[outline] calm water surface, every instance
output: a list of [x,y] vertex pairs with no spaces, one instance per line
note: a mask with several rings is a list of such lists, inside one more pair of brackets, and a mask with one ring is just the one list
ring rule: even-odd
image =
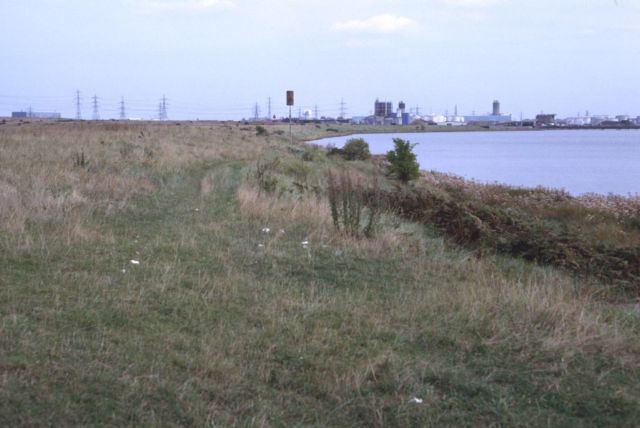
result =
[[349,138],[362,137],[369,143],[372,153],[385,153],[393,148],[392,139],[398,137],[418,144],[414,149],[422,169],[451,173],[482,182],[495,182],[528,187],[542,186],[563,189],[574,195],[592,192],[603,194],[614,193],[623,195],[640,194],[640,130],[558,130],[522,132],[518,131],[492,132],[439,132],[400,134],[364,134],[355,136],[328,138],[317,142],[325,145],[332,144],[340,148]]

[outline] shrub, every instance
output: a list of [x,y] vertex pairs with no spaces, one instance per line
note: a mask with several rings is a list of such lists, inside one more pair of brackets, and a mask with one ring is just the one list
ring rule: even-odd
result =
[[267,129],[264,127],[260,125],[258,125],[255,127],[256,131],[256,135],[259,136],[263,136],[268,134]]
[[405,183],[411,180],[418,178],[419,174],[419,165],[416,159],[416,155],[412,151],[416,144],[413,144],[400,138],[394,138],[395,150],[389,151],[387,154],[387,159],[389,163],[389,173]]
[[73,159],[73,163],[75,167],[84,168],[86,167],[88,163],[86,158],[85,157],[84,149],[79,152],[75,152],[72,157]]
[[369,238],[373,235],[379,216],[379,205],[370,199],[378,197],[379,191],[377,180],[373,182],[373,189],[367,189],[360,180],[356,179],[344,170],[339,175],[329,170],[328,177],[328,194],[332,218],[335,227],[340,231],[352,236],[359,236],[363,234]]
[[371,156],[368,143],[364,139],[360,138],[352,138],[347,141],[343,148],[343,158],[349,161],[358,160],[365,160],[370,158]]
[[271,161],[258,161],[256,167],[255,177],[260,189],[260,192],[265,191],[263,192],[271,193],[275,191],[277,186],[278,181],[274,174],[280,163],[281,162],[277,158]]

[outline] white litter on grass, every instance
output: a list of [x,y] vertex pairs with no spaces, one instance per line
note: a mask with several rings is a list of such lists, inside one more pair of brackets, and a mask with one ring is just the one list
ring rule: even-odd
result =
[[268,234],[271,231],[270,228],[266,227],[261,229],[262,233]]
[[195,212],[199,212],[199,208],[195,208],[194,210]]
[[129,262],[133,265],[140,265],[140,261],[133,259]]
[[409,403],[416,404],[421,404],[423,403],[423,399],[415,397],[414,397],[409,400]]
[[121,271],[122,273],[126,273],[126,269],[122,269]]
[[284,229],[280,229],[279,232],[281,234],[285,234],[285,230]]
[[303,240],[301,244],[302,244],[303,248],[308,248],[309,244],[309,241],[307,240]]
[[264,248],[264,244],[258,244],[258,248]]

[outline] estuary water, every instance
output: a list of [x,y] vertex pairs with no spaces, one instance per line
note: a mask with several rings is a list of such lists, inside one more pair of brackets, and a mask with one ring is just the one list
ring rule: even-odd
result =
[[531,187],[541,186],[565,190],[573,195],[588,193],[630,195],[640,194],[640,130],[553,130],[547,131],[447,132],[406,133],[390,134],[364,134],[345,137],[326,138],[315,142],[324,145],[331,144],[341,148],[349,138],[360,137],[366,139],[373,154],[382,154],[394,148],[393,138],[402,138],[418,145],[414,148],[421,169],[450,173],[480,182],[491,183],[502,183],[516,186]]

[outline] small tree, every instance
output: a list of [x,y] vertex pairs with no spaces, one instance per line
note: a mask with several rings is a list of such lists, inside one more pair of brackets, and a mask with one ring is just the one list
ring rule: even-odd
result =
[[404,183],[419,177],[419,165],[416,159],[416,155],[412,151],[416,144],[413,144],[400,138],[394,138],[395,150],[389,151],[387,154],[387,159],[390,164],[388,168],[390,173],[395,176]]
[[364,139],[360,138],[352,138],[347,141],[344,146],[342,150],[344,158],[349,161],[356,160],[365,160],[370,158],[371,156],[368,143]]

